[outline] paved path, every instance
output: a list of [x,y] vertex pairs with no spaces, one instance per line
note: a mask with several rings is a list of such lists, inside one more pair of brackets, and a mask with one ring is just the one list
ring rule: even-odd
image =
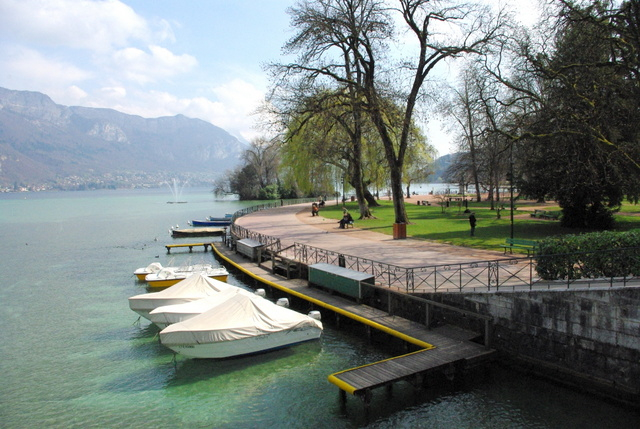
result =
[[319,216],[311,217],[310,204],[301,204],[260,211],[242,217],[236,220],[237,224],[252,231],[279,238],[285,247],[296,242],[336,252],[409,268],[416,267],[499,259],[505,256],[501,251],[486,251],[409,238],[396,241],[388,235],[358,228],[358,220],[354,229],[339,229],[337,221]]

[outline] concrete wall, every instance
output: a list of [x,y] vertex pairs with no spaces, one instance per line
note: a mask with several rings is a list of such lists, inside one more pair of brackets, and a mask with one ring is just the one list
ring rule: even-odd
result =
[[438,294],[428,294],[423,297],[495,317],[491,338],[491,346],[529,365],[534,369],[553,374],[562,379],[597,388],[640,405],[640,288],[615,288],[617,289],[591,290]]

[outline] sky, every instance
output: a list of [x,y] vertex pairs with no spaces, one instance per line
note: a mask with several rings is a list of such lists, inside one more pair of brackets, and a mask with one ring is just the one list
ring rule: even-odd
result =
[[[282,61],[281,48],[292,35],[286,9],[295,4],[294,0],[0,0],[0,88],[42,92],[61,105],[108,108],[148,118],[181,114],[210,122],[246,142],[262,135],[255,112],[263,100],[269,84],[264,64]],[[449,137],[436,121],[425,126],[429,141],[443,155],[454,151]]]

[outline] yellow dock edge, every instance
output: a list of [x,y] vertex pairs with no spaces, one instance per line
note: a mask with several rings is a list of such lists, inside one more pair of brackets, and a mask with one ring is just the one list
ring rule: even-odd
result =
[[326,308],[334,312],[345,316],[364,324],[401,339],[424,349],[430,349],[435,348],[435,346],[402,333],[347,311],[323,302],[314,298],[305,295],[263,278],[238,265],[224,255],[218,250],[216,245],[212,243],[212,247],[216,254],[230,264],[251,277],[265,284],[283,291],[291,295],[301,298],[321,307]]

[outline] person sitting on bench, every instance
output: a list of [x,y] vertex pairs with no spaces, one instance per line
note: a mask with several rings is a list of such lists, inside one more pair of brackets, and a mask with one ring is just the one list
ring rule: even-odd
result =
[[343,218],[339,221],[340,226],[338,226],[342,229],[345,229],[347,225],[352,224],[353,224],[353,219],[349,212],[345,210],[343,214]]

